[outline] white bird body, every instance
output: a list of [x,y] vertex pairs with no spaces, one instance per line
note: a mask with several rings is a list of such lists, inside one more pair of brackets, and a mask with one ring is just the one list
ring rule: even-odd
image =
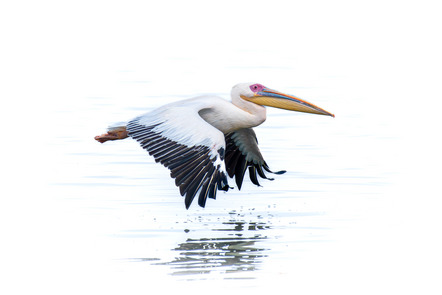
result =
[[215,198],[217,190],[228,190],[227,175],[234,177],[240,190],[245,172],[248,168],[252,182],[258,186],[257,174],[263,178],[268,179],[262,169],[271,172],[264,160],[257,145],[256,135],[251,128],[262,124],[266,119],[266,112],[265,105],[300,111],[334,116],[328,112],[298,98],[280,93],[266,88],[260,84],[243,83],[232,87],[232,103],[216,96],[202,96],[188,99],[168,104],[138,117],[123,125],[110,127],[108,133],[94,138],[102,143],[108,140],[121,139],[130,136],[136,140],[159,162],[171,170],[171,174],[185,199],[186,208],[188,208],[195,196],[199,194],[198,204],[204,208],[207,198]]
[[249,112],[235,105],[235,102],[230,102],[218,96],[200,96],[175,102],[165,105],[143,115],[143,123],[151,120],[152,123],[156,121],[167,120],[173,121],[179,125],[190,120],[190,113],[196,117],[200,117],[209,124],[225,134],[243,128],[251,128],[262,124],[266,119],[266,109],[262,106],[251,104],[255,108],[254,112]]

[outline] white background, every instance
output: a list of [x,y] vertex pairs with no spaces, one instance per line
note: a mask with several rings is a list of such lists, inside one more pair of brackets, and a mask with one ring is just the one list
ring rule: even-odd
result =
[[[25,294],[39,292],[50,294],[147,294],[158,287],[179,292],[203,293],[220,291],[222,287],[249,288],[255,292],[282,290],[296,294],[387,294],[405,292],[440,295],[440,223],[440,135],[441,29],[440,8],[436,1],[53,1],[10,1],[0,4],[0,64],[2,188],[0,209],[2,294]],[[107,124],[136,116],[142,106],[149,108],[163,104],[163,95],[175,99],[203,93],[215,93],[227,97],[232,85],[253,80],[275,89],[303,97],[336,114],[335,119],[300,116],[288,121],[298,133],[292,143],[325,148],[326,159],[298,157],[296,171],[311,169],[328,175],[349,166],[361,175],[379,177],[387,184],[375,190],[374,199],[352,200],[352,189],[322,203],[313,201],[307,205],[343,221],[334,229],[331,243],[315,245],[293,265],[270,259],[254,282],[216,280],[176,281],[154,271],[148,275],[155,280],[145,281],[145,273],[138,269],[114,269],[108,259],[111,249],[126,253],[127,243],[109,245],[95,236],[126,227],[113,218],[103,217],[104,221],[86,213],[71,212],[73,192],[51,185],[86,174],[81,156],[74,159],[67,156],[76,150],[117,155],[120,148],[76,141],[71,138],[90,138],[103,131]],[[275,129],[263,132],[268,150],[287,135],[281,133],[276,139],[270,136]],[[282,168],[290,168],[295,159],[281,156],[272,158]],[[286,116],[270,125],[290,133],[292,126],[284,126]],[[100,158],[88,157],[98,168],[103,167]],[[178,203],[171,211],[184,210]],[[107,199],[93,199],[99,204]],[[353,213],[359,217],[352,224]],[[91,194],[100,193],[91,187]],[[158,173],[168,174],[158,167]]]

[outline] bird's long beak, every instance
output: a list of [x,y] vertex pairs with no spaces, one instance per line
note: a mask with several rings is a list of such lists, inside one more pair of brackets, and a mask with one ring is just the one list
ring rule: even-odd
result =
[[267,88],[263,88],[262,90],[255,93],[253,97],[248,97],[242,96],[242,98],[260,105],[268,106],[283,109],[301,112],[303,112],[324,115],[335,117],[334,114],[330,113],[319,107],[313,104],[294,96],[286,94]]

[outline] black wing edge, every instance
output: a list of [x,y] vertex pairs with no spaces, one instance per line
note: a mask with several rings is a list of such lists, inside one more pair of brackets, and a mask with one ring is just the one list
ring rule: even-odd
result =
[[175,183],[179,188],[181,195],[185,197],[185,205],[187,210],[198,193],[198,205],[204,208],[206,203],[207,198],[216,199],[217,190],[228,191],[229,187],[226,174],[221,169],[220,165],[215,166],[218,155],[222,162],[224,158],[224,148],[219,149],[217,157],[210,158],[210,149],[203,145],[191,147],[186,146],[164,137],[152,130],[158,125],[147,126],[139,124],[136,118],[127,124],[128,135],[140,143],[140,144],[150,155],[154,157],[155,161],[160,163],[169,169],[171,177],[175,179]]
[[246,155],[242,153],[232,138],[233,133],[225,134],[226,148],[226,155],[225,159],[226,169],[228,174],[231,178],[235,177],[235,181],[240,191],[244,178],[245,173],[248,168],[249,172],[249,177],[253,184],[260,186],[258,179],[258,175],[264,179],[271,180],[275,180],[273,178],[269,178],[265,175],[264,170],[270,173],[276,174],[278,175],[283,174],[287,171],[284,170],[275,172],[271,171],[265,160],[260,163],[255,163],[246,160]]

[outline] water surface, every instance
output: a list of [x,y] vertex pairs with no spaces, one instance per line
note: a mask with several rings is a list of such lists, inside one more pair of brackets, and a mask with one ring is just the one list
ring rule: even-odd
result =
[[[38,2],[17,5],[15,12],[1,18],[7,28],[2,65],[2,158],[2,203],[1,207],[3,285],[10,288],[3,294],[140,294],[161,293],[198,294],[235,292],[313,294],[395,294],[399,293],[440,294],[440,275],[434,268],[441,264],[439,229],[440,129],[441,124],[436,102],[440,101],[440,71],[439,16],[424,0],[419,6],[384,2],[361,6],[334,2],[302,4],[238,2],[210,7],[206,3],[170,2],[118,5],[90,2],[68,7]],[[268,120],[256,130],[262,154],[273,171],[288,170],[273,181],[262,180],[259,188],[247,180],[240,192],[236,188],[217,195],[217,200],[209,200],[204,209],[194,204],[187,210],[169,173],[131,139],[100,144],[92,139],[110,124],[125,121],[166,103],[207,93],[228,97],[233,84],[252,81],[301,97],[335,114],[335,118],[268,109]]]

